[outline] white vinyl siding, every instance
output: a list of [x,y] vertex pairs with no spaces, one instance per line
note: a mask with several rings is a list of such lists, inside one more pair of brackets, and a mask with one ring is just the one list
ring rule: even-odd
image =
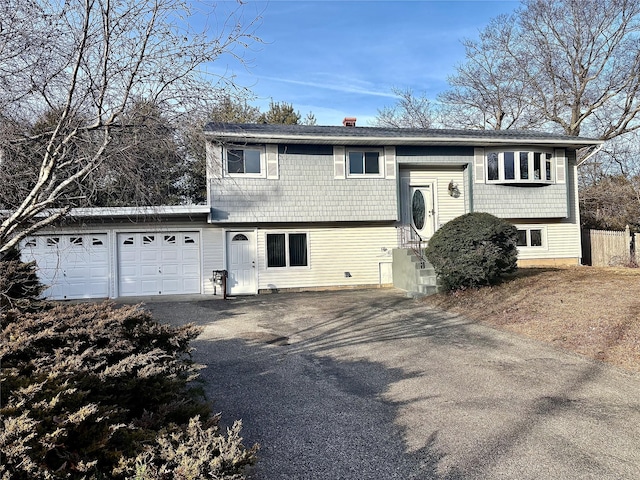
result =
[[[326,287],[357,285],[378,285],[380,281],[381,264],[391,263],[391,250],[397,246],[397,232],[394,226],[366,226],[364,227],[341,227],[276,229],[272,230],[267,229],[259,230],[258,239],[258,281],[260,290],[270,290],[284,288]],[[297,233],[306,231],[309,255],[307,268],[266,268],[266,233]],[[382,271],[386,271],[383,265]]]
[[519,229],[539,229],[543,230],[543,247],[519,247],[518,259],[550,259],[577,258],[581,257],[580,234],[579,230],[571,223],[558,222],[556,223],[525,224],[513,223]]
[[224,230],[220,228],[203,228],[201,236],[202,250],[202,280],[203,284],[202,289],[203,293],[209,295],[213,294],[215,290],[217,294],[221,292],[219,287],[214,289],[214,285],[212,279],[213,270],[222,270],[225,268],[224,245]]

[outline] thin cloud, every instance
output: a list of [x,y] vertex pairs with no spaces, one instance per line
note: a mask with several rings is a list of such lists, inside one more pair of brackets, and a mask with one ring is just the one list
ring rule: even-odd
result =
[[310,81],[303,81],[284,78],[265,76],[260,76],[257,78],[277,82],[324,89],[348,93],[354,93],[371,96],[391,98],[397,98],[397,96],[391,92],[384,92],[362,88],[352,85],[338,84],[322,83]]

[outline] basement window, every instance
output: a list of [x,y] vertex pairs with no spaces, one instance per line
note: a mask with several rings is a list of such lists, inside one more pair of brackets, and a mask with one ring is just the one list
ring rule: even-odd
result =
[[537,227],[539,228],[525,228],[517,230],[517,247],[544,247],[544,229]]

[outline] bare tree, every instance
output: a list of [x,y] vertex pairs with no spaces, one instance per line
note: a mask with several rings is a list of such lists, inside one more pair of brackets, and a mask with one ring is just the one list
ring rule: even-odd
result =
[[639,129],[640,98],[637,94],[640,87],[640,3],[636,0],[524,0],[521,8],[512,15],[498,17],[482,32],[478,41],[465,41],[467,60],[450,80],[455,89],[441,97],[446,101],[466,101],[480,115],[486,115],[489,128],[527,127],[546,124],[568,135],[588,135],[606,140]]
[[467,62],[457,68],[457,74],[449,77],[448,81],[452,88],[437,96],[445,115],[444,124],[463,128],[500,130],[505,129],[529,129],[538,127],[545,122],[544,118],[537,114],[530,102],[527,83],[507,51],[501,47],[504,42],[512,42],[511,37],[515,34],[515,25],[509,17],[499,17],[491,21],[486,29],[480,33],[479,40],[463,40]]
[[[234,12],[217,19],[214,6],[207,12],[193,12],[186,0],[4,0],[0,7],[0,113],[11,121],[11,128],[1,128],[0,148],[3,162],[19,162],[29,156],[37,161],[36,173],[29,183],[27,193],[7,211],[0,213],[0,258],[27,235],[56,221],[68,211],[72,204],[61,201],[74,185],[93,172],[106,158],[115,130],[128,127],[122,116],[137,99],[145,99],[177,117],[195,110],[206,110],[226,80],[207,73],[210,64],[224,55],[240,57],[244,50],[254,39],[255,21],[242,22],[240,2]],[[47,129],[33,129],[36,120],[53,111]],[[195,13],[204,27],[198,31],[190,25]],[[218,22],[213,33],[208,25]],[[35,150],[28,147],[34,143],[41,147]]]
[[411,89],[406,89],[394,88],[393,92],[398,98],[396,104],[379,109],[376,117],[373,122],[374,126],[396,128],[431,128],[435,126],[437,113],[432,103],[424,94],[420,95],[415,95]]

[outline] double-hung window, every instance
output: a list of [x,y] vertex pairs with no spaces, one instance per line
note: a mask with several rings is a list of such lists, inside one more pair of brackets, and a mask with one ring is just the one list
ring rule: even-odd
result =
[[263,176],[264,172],[264,153],[260,148],[252,147],[245,147],[241,148],[230,148],[226,150],[226,173],[233,175]]
[[382,155],[380,150],[374,149],[365,149],[355,150],[356,149],[347,151],[348,170],[347,168],[348,176],[381,176],[383,170],[381,165]]
[[308,258],[307,237],[307,233],[267,233],[266,238],[267,268],[297,267],[304,267],[308,266]]
[[549,151],[491,151],[487,153],[486,172],[488,183],[543,183],[547,184],[554,183],[553,166],[553,154]]

